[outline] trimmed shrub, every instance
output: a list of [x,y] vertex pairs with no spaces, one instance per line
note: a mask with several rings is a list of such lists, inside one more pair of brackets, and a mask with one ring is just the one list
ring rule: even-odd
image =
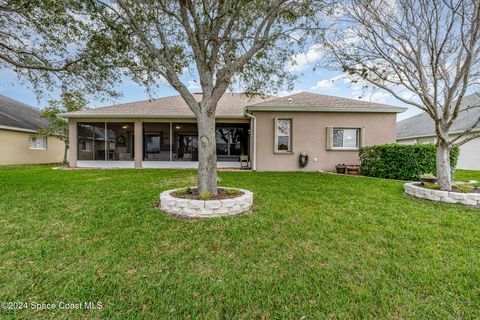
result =
[[[418,180],[420,175],[428,173],[436,173],[436,145],[432,144],[416,144],[412,145],[390,144],[384,145],[380,145],[364,147],[360,149],[360,158],[361,162],[360,171],[365,176],[404,180]],[[451,168],[455,168],[457,162],[459,151],[457,147],[451,151]]]

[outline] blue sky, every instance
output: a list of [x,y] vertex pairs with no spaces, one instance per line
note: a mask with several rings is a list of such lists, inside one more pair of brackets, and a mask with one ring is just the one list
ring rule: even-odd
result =
[[[299,75],[293,91],[284,91],[280,94],[283,95],[305,91],[337,96],[354,99],[361,99],[363,100],[400,106],[408,107],[408,111],[398,115],[398,120],[404,119],[419,113],[420,111],[416,108],[407,106],[403,104],[384,91],[364,92],[360,86],[351,84],[343,78],[341,73],[318,68],[314,69],[315,64],[319,59],[319,53],[310,50],[306,53],[293,58],[297,63],[289,67],[291,71]],[[42,99],[39,101],[28,84],[23,83],[17,79],[16,75],[11,71],[4,69],[0,71],[0,94],[4,95],[39,108],[46,107],[48,99]],[[137,85],[129,80],[127,80],[116,88],[122,93],[122,97],[110,103],[109,102],[91,101],[89,106],[94,107],[111,104],[128,102],[149,99],[149,95],[143,87]],[[175,90],[163,83],[156,92],[155,97],[161,97],[175,95],[177,94]],[[198,85],[194,83],[193,78],[186,77],[185,81],[189,83],[189,87],[194,93],[199,91]],[[49,98],[56,98],[55,93],[51,93]]]

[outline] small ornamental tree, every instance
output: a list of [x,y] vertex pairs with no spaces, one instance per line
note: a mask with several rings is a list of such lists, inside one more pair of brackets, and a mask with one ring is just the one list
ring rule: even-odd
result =
[[69,146],[69,132],[68,123],[66,119],[60,116],[62,113],[79,111],[85,108],[87,102],[81,93],[77,92],[62,92],[60,99],[50,101],[48,106],[43,110],[41,116],[49,121],[49,126],[44,128],[39,128],[39,135],[50,135],[55,136],[59,139],[64,142],[65,146],[63,163],[68,165],[67,157],[67,153]]
[[343,71],[355,81],[362,80],[375,87],[385,90],[404,103],[417,107],[427,113],[433,119],[437,140],[436,173],[441,190],[451,190],[450,153],[452,149],[480,136],[471,132],[480,122],[477,118],[472,126],[454,136],[450,135],[452,126],[460,113],[479,106],[467,106],[464,110],[460,108],[465,94],[473,90],[478,85],[480,78],[480,0],[438,0],[433,1],[417,0],[345,0],[336,3],[334,20],[335,26],[324,38],[329,59],[328,63]]
[[[127,0],[105,1],[93,0],[88,2],[88,17],[99,31],[98,35],[103,40],[101,52],[111,46],[111,60],[119,61],[117,69],[149,89],[164,78],[183,98],[197,119],[199,148],[198,184],[199,192],[208,192],[217,195],[217,181],[215,123],[217,103],[231,85],[238,84],[248,93],[267,93],[291,83],[292,78],[285,70],[285,65],[302,46],[310,34],[318,30],[320,21],[318,16],[322,2],[318,0],[164,0],[157,1],[143,0]],[[189,72],[198,80],[203,94],[199,102],[189,91],[184,75]]]

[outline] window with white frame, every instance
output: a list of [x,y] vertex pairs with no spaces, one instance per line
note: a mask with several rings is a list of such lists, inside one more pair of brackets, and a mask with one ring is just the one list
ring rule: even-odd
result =
[[360,129],[356,128],[333,128],[332,137],[332,145],[331,143],[333,149],[358,149],[360,146]]
[[288,153],[292,152],[292,119],[276,119],[275,122],[275,152],[282,153]]
[[47,139],[46,137],[36,136],[30,136],[28,140],[29,148],[30,149],[46,149],[47,147]]

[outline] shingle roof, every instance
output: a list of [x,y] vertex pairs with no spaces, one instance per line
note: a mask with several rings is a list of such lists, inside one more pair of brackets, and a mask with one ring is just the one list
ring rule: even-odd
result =
[[[280,98],[261,96],[257,96],[249,97],[240,93],[226,93],[219,101],[217,108],[216,116],[220,118],[225,117],[234,117],[239,118],[244,117],[245,109],[252,111],[300,111],[325,112],[402,112],[407,109],[387,105],[343,98],[304,92]],[[85,110],[81,111],[63,114],[66,117],[179,117],[194,117],[194,115],[180,95],[162,98],[128,103]],[[193,94],[197,101],[201,100],[202,94]]]
[[[97,108],[63,114],[67,117],[108,117],[110,116],[117,117],[194,117],[193,113],[180,95],[169,97],[154,99]],[[266,101],[272,97],[259,96],[247,97],[246,95],[238,93],[227,93],[218,101],[216,117],[243,117],[246,105]],[[203,94],[194,94],[195,100],[200,101]]]
[[388,112],[401,113],[407,109],[388,105],[363,101],[350,99],[339,97],[305,92],[301,92],[301,93],[274,99],[246,107],[250,111],[294,111],[317,112]]
[[[397,123],[397,139],[403,139],[434,136],[435,134],[435,127],[434,122],[430,116],[424,112],[415,116],[408,118]],[[477,92],[464,97],[462,102],[461,109],[458,117],[452,126],[449,132],[459,132],[464,131],[472,126],[475,122],[480,117],[480,96]],[[464,109],[470,106],[479,106],[479,107],[467,110]],[[480,131],[480,124],[478,128]]]
[[0,126],[22,129],[27,130],[37,130],[48,125],[48,121],[41,118],[39,110],[34,108],[33,107],[13,99],[0,95]]

